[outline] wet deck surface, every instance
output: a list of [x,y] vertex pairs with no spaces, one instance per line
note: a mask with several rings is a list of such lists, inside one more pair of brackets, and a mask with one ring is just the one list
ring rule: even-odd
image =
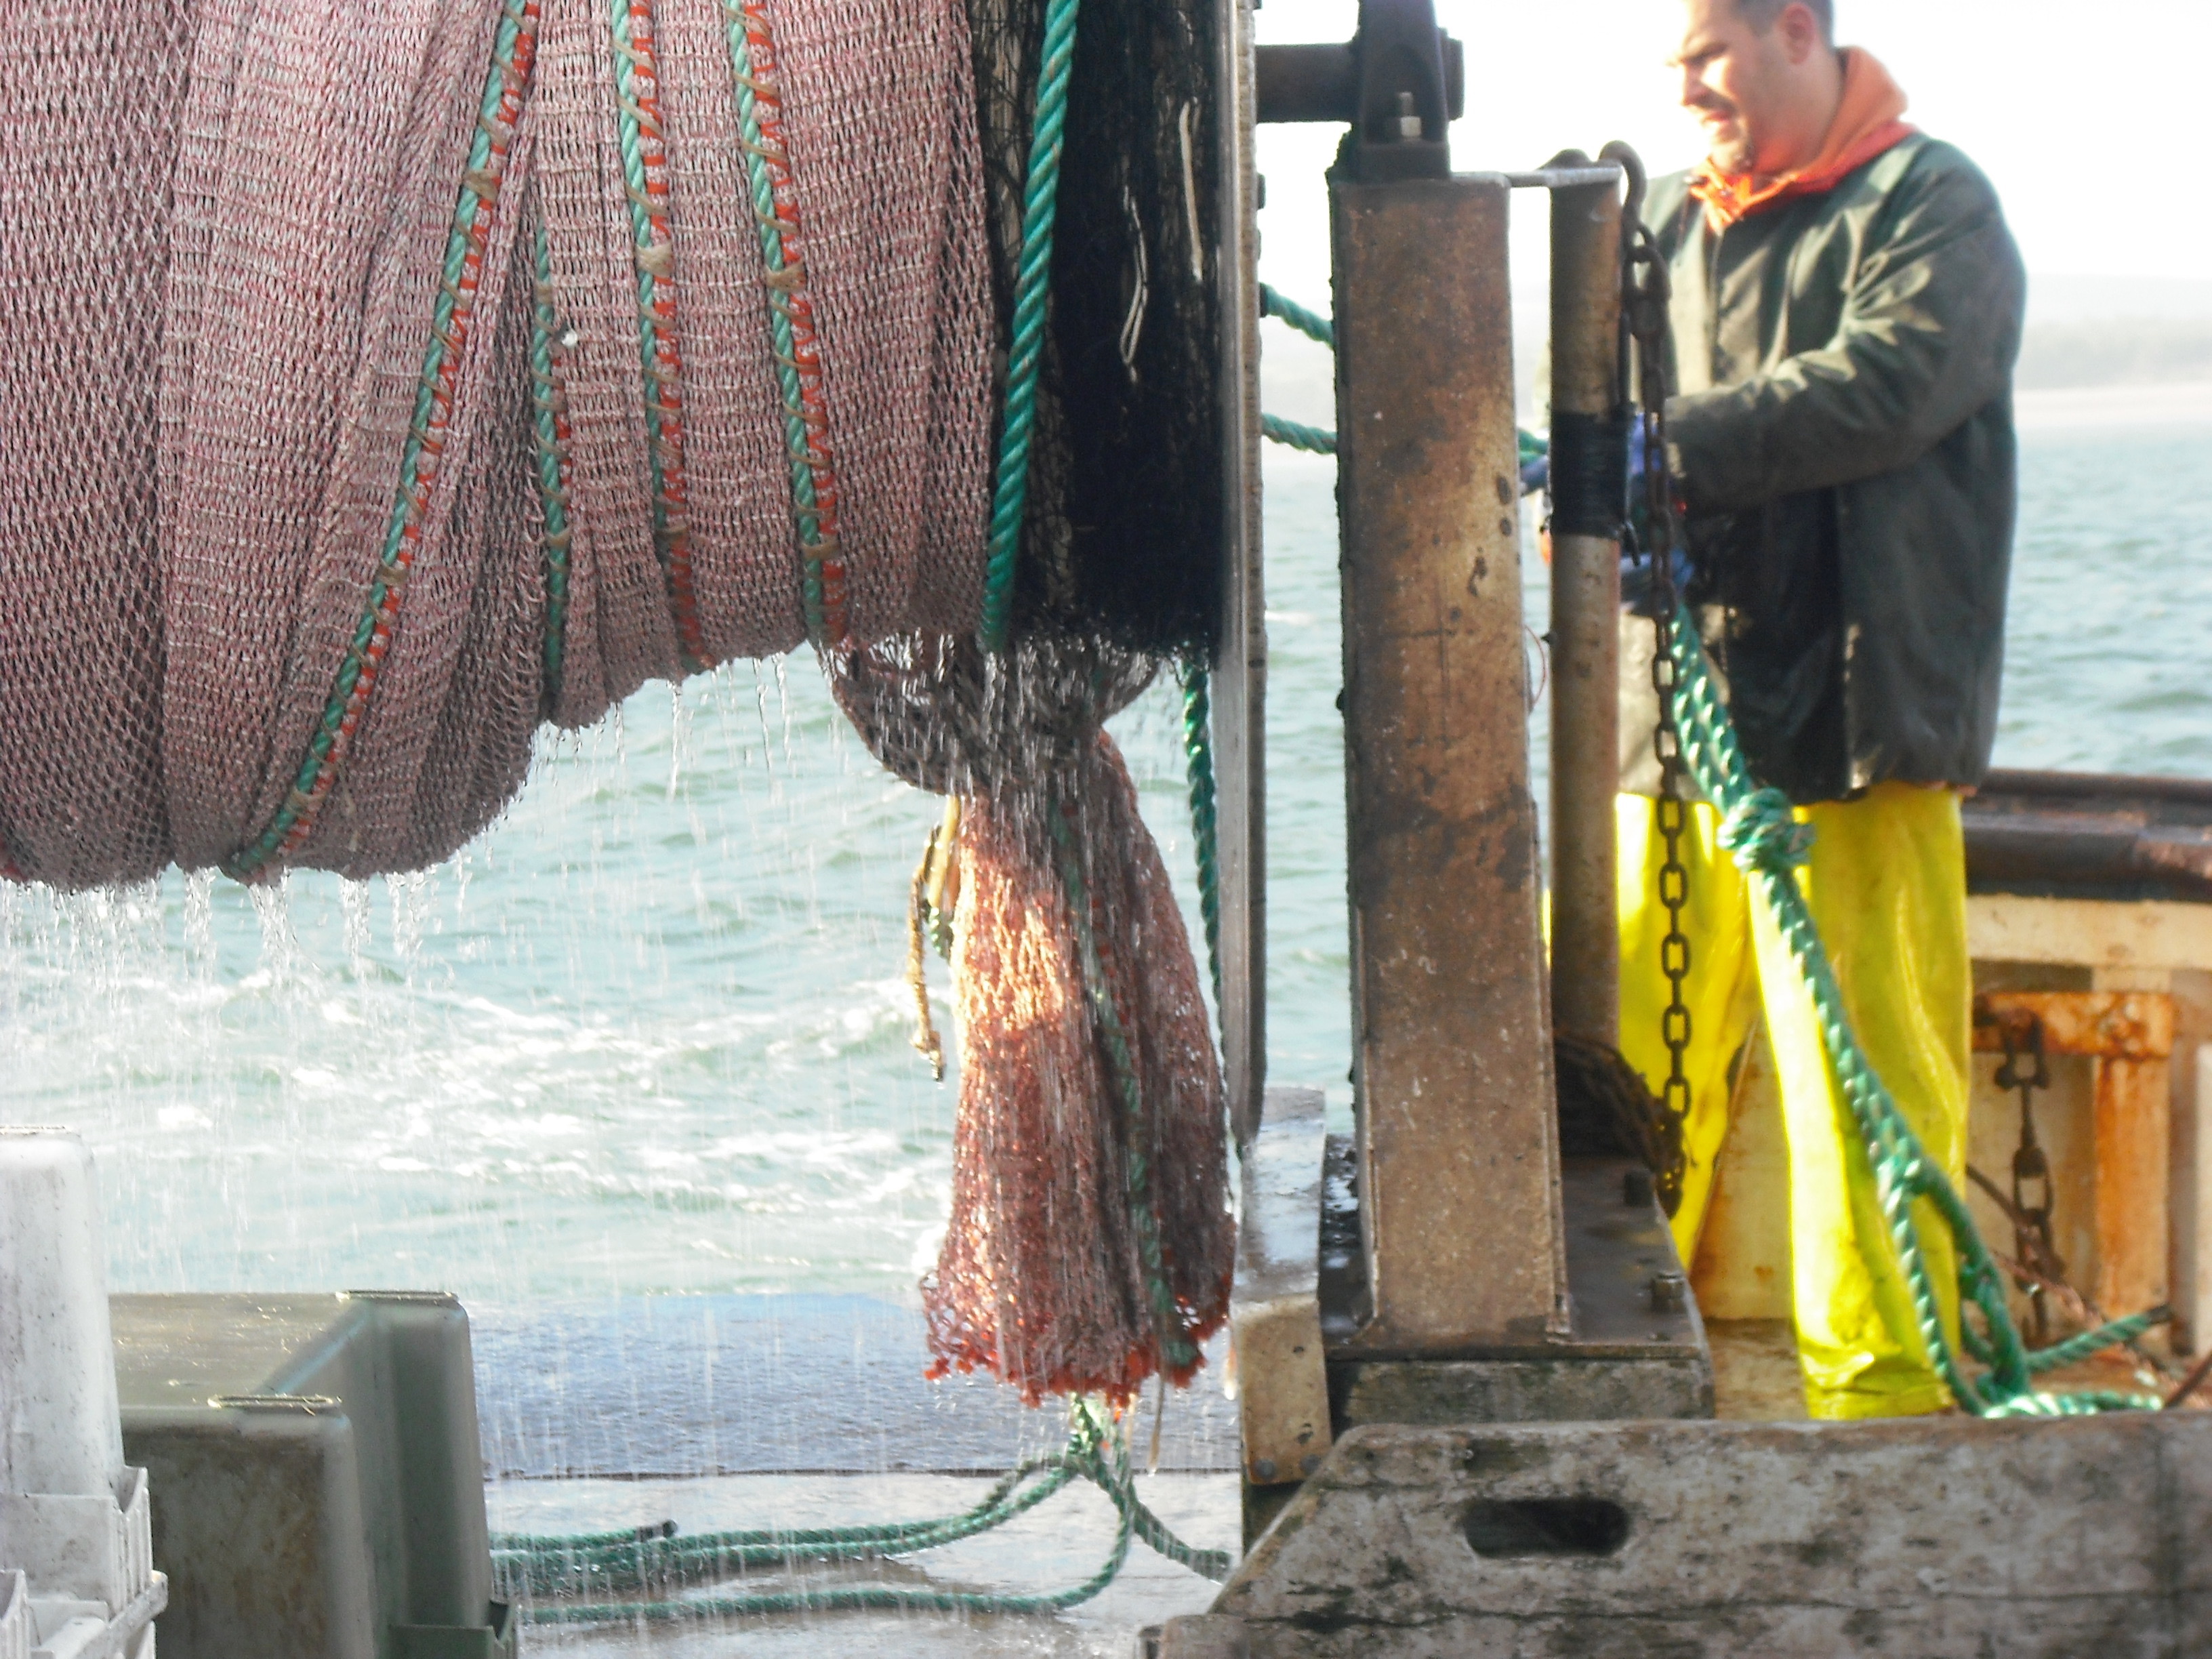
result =
[[[1055,1449],[1066,1437],[1062,1412],[1024,1409],[1016,1391],[975,1375],[925,1381],[928,1343],[920,1312],[863,1296],[637,1297],[570,1304],[471,1309],[479,1406],[488,1467],[494,1479],[778,1474],[815,1470],[880,1474],[1001,1471],[1025,1457]],[[1164,1420],[1160,1465],[1165,1470],[1230,1474],[1238,1467],[1235,1407],[1220,1388],[1227,1347],[1225,1332],[1206,1345],[1207,1365],[1193,1387],[1173,1394]],[[1153,1404],[1148,1394],[1143,1410],[1148,1434]]]
[[[860,1659],[933,1659],[939,1656],[1006,1655],[1127,1658],[1139,1626],[1208,1607],[1214,1585],[1133,1544],[1121,1575],[1094,1600],[1059,1613],[988,1617],[934,1612],[834,1613],[695,1620],[646,1627],[569,1628],[533,1622],[523,1632],[526,1651],[591,1659],[787,1655]],[[487,1494],[494,1530],[572,1531],[675,1520],[684,1533],[769,1526],[825,1526],[944,1516],[971,1506],[990,1483],[975,1475],[743,1476],[672,1480],[512,1480],[494,1484]],[[1006,1528],[904,1559],[798,1575],[762,1572],[700,1594],[739,1595],[846,1583],[1032,1593],[1080,1583],[1095,1571],[1112,1547],[1115,1513],[1102,1494],[1086,1486],[1061,1492]],[[1138,1479],[1139,1494],[1169,1527],[1195,1547],[1236,1549],[1239,1522],[1234,1476],[1165,1473]]]
[[[711,1436],[711,1444],[627,1444],[646,1464],[705,1454],[725,1467],[814,1462],[841,1444],[890,1467],[878,1474],[743,1473],[692,1478],[609,1478],[568,1474],[542,1425],[507,1370],[506,1436],[490,1436],[513,1460],[487,1494],[494,1530],[561,1533],[676,1522],[682,1532],[847,1524],[950,1516],[973,1505],[1008,1458],[1046,1449],[1059,1436],[1056,1416],[1025,1411],[974,1383],[924,1390],[896,1333],[868,1332],[878,1340],[810,1346],[822,1310],[807,1308],[757,1370],[675,1389],[707,1409],[687,1432]],[[1215,1586],[1133,1543],[1121,1577],[1092,1601],[1056,1613],[987,1616],[929,1611],[710,1618],[648,1626],[578,1627],[531,1622],[524,1633],[528,1651],[591,1659],[721,1659],[721,1656],[837,1656],[837,1659],[928,1659],[972,1655],[1126,1659],[1139,1627],[1210,1606]],[[852,1583],[1034,1595],[1077,1584],[1092,1575],[1113,1545],[1113,1510],[1092,1487],[1076,1486],[1001,1530],[900,1560],[792,1573],[762,1572],[694,1593],[710,1597]],[[1181,1396],[1168,1415],[1162,1471],[1139,1479],[1139,1493],[1170,1528],[1194,1547],[1236,1550],[1239,1529],[1237,1481],[1218,1467],[1233,1456],[1232,1407],[1209,1385]],[[1790,1326],[1784,1321],[1709,1322],[1718,1416],[1741,1421],[1802,1419],[1806,1415]],[[630,1350],[648,1364],[615,1386],[599,1366],[569,1370],[561,1391],[592,1393],[609,1452],[634,1435],[660,1442],[668,1419],[623,1413],[614,1393],[659,1394],[676,1378],[650,1379],[651,1356],[665,1364],[672,1348],[647,1342]],[[2162,1391],[2160,1380],[2122,1352],[2051,1375],[2051,1389]],[[781,1388],[796,1377],[768,1373],[813,1371],[812,1390]],[[847,1438],[854,1413],[864,1431]]]

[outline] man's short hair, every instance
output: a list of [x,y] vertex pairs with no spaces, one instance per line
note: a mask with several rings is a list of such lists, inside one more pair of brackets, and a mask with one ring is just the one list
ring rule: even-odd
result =
[[[1736,0],[1739,14],[1761,34],[1771,30],[1792,0]],[[1823,41],[1832,48],[1835,43],[1833,0],[1802,0],[1820,23]]]

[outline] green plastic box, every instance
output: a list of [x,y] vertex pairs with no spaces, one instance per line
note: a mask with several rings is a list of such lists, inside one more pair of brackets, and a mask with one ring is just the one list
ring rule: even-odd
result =
[[170,1601],[158,1626],[161,1659],[510,1659],[517,1649],[512,1610],[494,1601],[468,1317],[456,1298],[439,1292],[354,1291],[324,1295],[124,1295],[110,1297],[125,1458],[149,1470],[154,1563],[169,1577]]

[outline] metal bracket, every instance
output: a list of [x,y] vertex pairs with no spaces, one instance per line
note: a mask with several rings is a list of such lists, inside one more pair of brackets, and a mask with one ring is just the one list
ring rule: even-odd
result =
[[1368,183],[1449,176],[1449,123],[1464,110],[1464,55],[1461,44],[1437,27],[1432,0],[1361,0],[1359,31],[1350,43],[1257,47],[1257,120],[1261,123],[1340,122],[1352,125],[1340,164],[1350,176]]

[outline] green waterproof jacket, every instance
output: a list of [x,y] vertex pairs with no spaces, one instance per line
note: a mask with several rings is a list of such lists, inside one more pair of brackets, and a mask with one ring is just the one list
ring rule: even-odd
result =
[[[1646,212],[1673,275],[1669,456],[1688,514],[1689,590],[1755,774],[1801,803],[1842,798],[1887,780],[1974,786],[1986,774],[1995,735],[2017,477],[2009,379],[2020,342],[2026,276],[1994,190],[1957,149],[1915,135],[1858,169],[1826,194],[1795,200],[1715,233],[1680,174],[1654,183]],[[1623,753],[1626,786],[1653,793],[1649,623],[1625,618]]]

